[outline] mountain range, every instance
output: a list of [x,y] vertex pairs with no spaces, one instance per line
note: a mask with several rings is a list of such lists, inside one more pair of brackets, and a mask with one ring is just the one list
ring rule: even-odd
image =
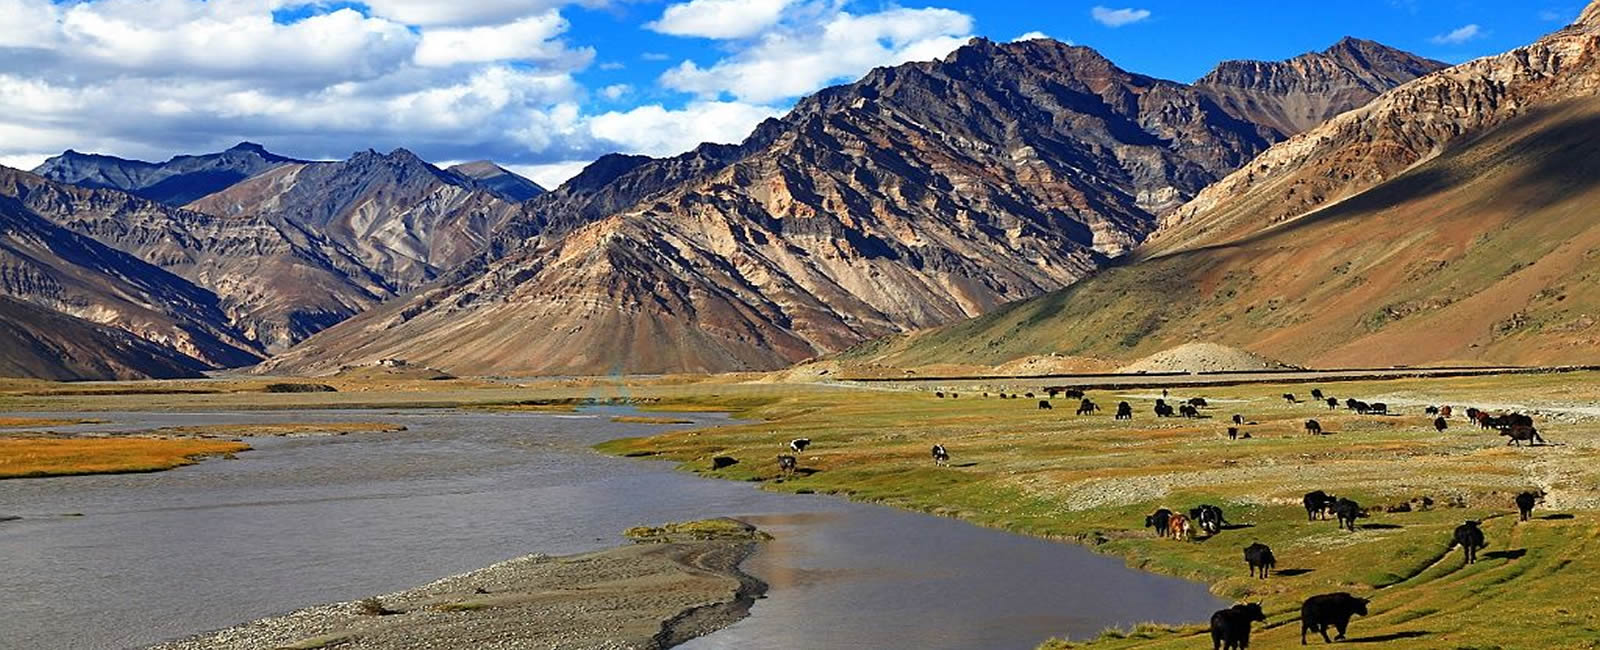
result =
[[[348,321],[267,363],[269,371],[312,372],[376,358],[403,357],[444,368],[508,374],[574,374],[773,369],[892,333],[947,323],[1073,283],[1146,238],[1161,216],[1262,151],[1283,134],[1219,104],[1213,89],[1225,87],[1252,106],[1302,101],[1315,88],[1332,89],[1357,102],[1346,75],[1287,94],[1271,86],[1189,86],[1126,72],[1092,50],[1045,39],[1004,44],[977,39],[940,60],[875,70],[856,83],[821,91],[735,146],[709,145],[667,161],[618,156],[602,160],[569,183],[527,205],[544,230],[484,264]],[[1348,41],[1337,48],[1370,50],[1372,60],[1408,60],[1417,71],[1441,65],[1367,42]],[[1394,75],[1391,87],[1415,77],[1400,66],[1363,72],[1361,80]]]
[[1116,266],[1063,291],[1017,303],[970,321],[853,350],[850,357],[893,366],[945,363],[989,364],[1046,352],[1126,360],[1191,340],[1231,343],[1270,357],[1317,366],[1420,364],[1454,361],[1529,364],[1595,363],[1600,360],[1600,226],[1593,209],[1600,194],[1600,5],[1596,2],[1577,23],[1525,47],[1430,74],[1273,147],[1166,218],[1156,235]]
[[[1469,179],[1510,198],[1531,142],[1585,117],[1595,8],[1579,23],[1521,51],[1454,67],[1355,38],[1282,62],[1227,61],[1192,85],[1126,72],[1093,50],[1043,39],[1002,44],[977,38],[941,60],[876,69],[857,82],[820,91],[736,144],[707,144],[674,158],[606,155],[551,192],[488,162],[439,169],[408,152],[361,152],[342,162],[300,162],[245,143],[221,153],[148,164],[67,152],[31,174],[0,169],[0,191],[45,239],[75,237],[127,255],[193,288],[199,308],[178,315],[147,299],[172,325],[124,309],[71,311],[38,282],[6,284],[5,294],[80,321],[107,342],[106,326],[130,332],[183,358],[159,372],[264,361],[259,372],[316,373],[395,356],[460,374],[592,374],[773,369],[858,346],[846,355],[908,365],[933,360],[995,362],[1056,350],[1117,358],[1196,338],[1244,343],[1287,359],[1345,362],[1367,359],[1372,332],[1390,336],[1489,289],[1495,259],[1475,243],[1434,255],[1445,227],[1493,240],[1488,216],[1462,224],[1440,215],[1407,222],[1392,211],[1422,179],[1439,187],[1418,196],[1448,196]],[[1547,328],[1586,337],[1581,312],[1529,310],[1493,322],[1500,336],[1449,349],[1447,359],[1546,355]],[[1527,222],[1503,220],[1504,246],[1556,256],[1555,249],[1522,241],[1565,226],[1553,207]],[[229,361],[193,342],[181,349],[163,328],[207,335],[253,358]],[[1588,304],[1581,273],[1547,288],[1566,311]],[[1418,257],[1445,268],[1399,282],[1389,273],[1395,255]],[[114,295],[160,294],[152,286],[118,287],[98,281],[80,283]],[[99,276],[88,271],[34,263],[35,275]],[[35,314],[5,323],[16,332],[44,319]],[[1291,339],[1321,353],[1282,354]],[[1581,168],[1588,159],[1564,148],[1557,153]]]

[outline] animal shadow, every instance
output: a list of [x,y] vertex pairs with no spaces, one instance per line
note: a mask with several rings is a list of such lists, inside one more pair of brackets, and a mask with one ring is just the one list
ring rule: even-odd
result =
[[813,468],[807,468],[801,467],[795,469],[793,473],[804,476],[810,476],[821,471],[817,469]]
[[1275,571],[1276,575],[1287,577],[1293,577],[1308,574],[1314,571],[1313,569],[1307,569],[1298,568],[1294,569],[1284,569]]
[[1396,524],[1382,523],[1369,523],[1367,524],[1361,524],[1358,528],[1365,530],[1388,530],[1401,529],[1404,527]]
[[960,468],[965,468],[977,466],[979,464],[976,462],[968,462],[964,463],[951,465],[951,467]]
[[1539,517],[1542,520],[1571,520],[1575,518],[1573,514],[1560,513],[1558,514],[1552,514]]
[[1519,559],[1527,555],[1527,549],[1514,549],[1510,550],[1489,552],[1483,554],[1483,558],[1488,559]]
[[1221,530],[1228,531],[1246,529],[1254,527],[1254,524],[1229,524],[1221,527]]
[[1354,638],[1347,638],[1343,643],[1379,643],[1407,639],[1417,638],[1427,636],[1430,632],[1423,630],[1418,630],[1414,631],[1406,631],[1388,634]]

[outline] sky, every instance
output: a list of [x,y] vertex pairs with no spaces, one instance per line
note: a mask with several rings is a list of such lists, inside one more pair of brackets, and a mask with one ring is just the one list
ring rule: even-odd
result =
[[1044,36],[1096,48],[1125,70],[1190,83],[1224,59],[1281,59],[1326,47],[1349,34],[1452,63],[1510,50],[1572,21],[1583,10],[1583,0],[1231,0],[1223,4],[1182,0],[931,0],[894,3],[877,0],[383,0],[312,2],[301,0],[0,0],[0,164],[27,169],[66,149],[150,160],[216,151],[248,139],[281,154],[310,159],[343,159],[357,150],[407,148],[438,164],[490,158],[551,188],[608,152],[674,155],[705,141],[737,142],[763,119],[783,114],[796,100],[824,87],[854,80],[874,67],[942,57],[976,35],[1000,41]]

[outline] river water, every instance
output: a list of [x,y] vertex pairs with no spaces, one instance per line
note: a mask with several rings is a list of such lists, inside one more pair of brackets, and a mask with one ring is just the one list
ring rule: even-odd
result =
[[[766,493],[749,484],[702,479],[674,470],[669,463],[602,456],[588,448],[598,441],[659,431],[662,426],[612,423],[614,409],[571,414],[499,414],[439,410],[198,413],[93,413],[110,423],[76,428],[106,430],[249,422],[383,421],[406,425],[406,432],[311,438],[259,438],[236,460],[214,460],[164,473],[0,481],[0,514],[24,518],[0,524],[0,649],[133,648],[309,606],[399,590],[529,553],[567,554],[615,546],[628,526],[714,516],[740,516],[778,536],[745,566],[773,587],[745,621],[684,646],[690,648],[1031,648],[1046,636],[1091,636],[1104,627],[1145,621],[1194,622],[1223,605],[1200,584],[1139,572],[1081,548],[971,526],[958,521],[825,497]],[[695,415],[697,426],[726,421],[719,415]]]

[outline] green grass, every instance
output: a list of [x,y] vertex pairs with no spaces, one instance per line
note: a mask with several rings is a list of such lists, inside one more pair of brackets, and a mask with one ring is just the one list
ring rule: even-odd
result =
[[[1130,566],[1207,582],[1219,596],[1264,603],[1270,626],[1255,632],[1261,648],[1297,644],[1299,602],[1311,595],[1345,590],[1373,599],[1372,614],[1352,623],[1352,639],[1379,637],[1384,647],[1429,648],[1472,646],[1588,648],[1600,638],[1600,608],[1591,606],[1589,577],[1600,569],[1600,512],[1570,509],[1571,518],[1516,523],[1511,497],[1541,478],[1553,501],[1600,504],[1600,426],[1592,418],[1575,424],[1540,422],[1557,447],[1505,448],[1503,438],[1466,426],[1460,415],[1447,433],[1434,433],[1418,406],[1401,407],[1401,417],[1366,417],[1305,403],[1289,406],[1278,395],[1319,387],[1335,396],[1462,405],[1514,400],[1549,409],[1562,404],[1591,405],[1600,394],[1600,373],[1571,374],[1180,389],[1172,397],[1204,396],[1214,404],[1202,421],[1150,417],[1148,390],[1092,393],[1102,405],[1126,399],[1137,405],[1134,422],[1034,410],[1032,401],[970,398],[940,400],[921,392],[801,393],[741,410],[762,421],[602,443],[600,450],[619,455],[653,455],[710,478],[760,482],[765,490],[830,494],[964,519],[976,524],[1085,545],[1124,558]],[[1144,515],[1159,507],[1186,509],[1200,503],[1221,505],[1232,522],[1251,525],[1194,544],[1154,538],[1142,525]],[[1333,522],[1307,522],[1299,498],[1312,488],[1356,499],[1371,511],[1354,533],[1337,530]],[[1197,647],[1203,626],[1146,627],[1102,635],[1090,647]],[[1446,551],[1453,528],[1465,519],[1483,519],[1490,546],[1475,565],[1464,565],[1460,551]],[[1273,546],[1282,575],[1264,581],[1248,578],[1240,549],[1256,540]],[[780,477],[774,458],[794,436],[814,439],[794,477]],[[1228,441],[1223,433],[1234,411],[1257,421],[1252,440]],[[1383,508],[1426,496],[1437,504],[1428,511],[1385,513]],[[949,448],[953,467],[935,467],[927,452],[934,442]],[[1315,416],[1332,435],[1307,437],[1300,424]],[[743,462],[720,470],[711,470],[713,456],[733,456]]]

